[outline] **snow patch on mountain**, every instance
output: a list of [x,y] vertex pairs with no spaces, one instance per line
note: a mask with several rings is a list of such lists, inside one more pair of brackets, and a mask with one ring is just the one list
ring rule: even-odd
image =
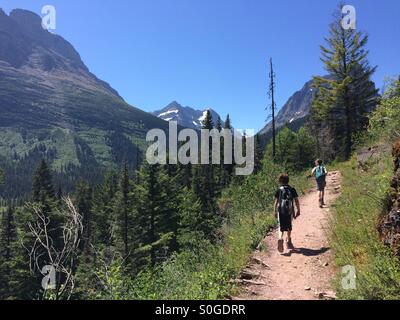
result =
[[162,109],[154,112],[152,114],[166,121],[176,121],[181,126],[198,130],[200,130],[202,126],[202,123],[206,117],[207,111],[211,111],[212,119],[214,124],[218,121],[219,115],[217,112],[210,108],[207,108],[203,110],[197,110],[187,106],[183,107],[182,105],[175,101],[174,101]]

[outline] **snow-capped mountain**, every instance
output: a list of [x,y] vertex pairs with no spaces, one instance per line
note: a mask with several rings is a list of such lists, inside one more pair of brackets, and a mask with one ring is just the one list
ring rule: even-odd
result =
[[174,101],[162,109],[154,112],[152,114],[166,121],[177,121],[179,125],[183,127],[195,129],[200,130],[207,111],[209,110],[211,113],[214,125],[217,122],[219,115],[217,112],[210,108],[202,110],[196,110],[190,107],[184,107],[178,103],[179,102]]

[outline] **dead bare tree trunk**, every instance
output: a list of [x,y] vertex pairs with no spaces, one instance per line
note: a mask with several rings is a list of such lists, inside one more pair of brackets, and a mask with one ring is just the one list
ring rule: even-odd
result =
[[[43,212],[41,208],[35,205],[31,205],[32,211],[37,221],[27,224],[34,238],[33,246],[29,248],[30,266],[32,272],[40,272],[45,277],[42,282],[44,293],[43,297],[46,298],[48,293],[56,300],[65,299],[70,299],[75,287],[75,268],[79,246],[83,232],[82,216],[77,210],[69,197],[64,197],[63,200],[65,207],[60,213],[65,217],[65,221],[61,227],[62,231],[62,245],[56,247],[52,238],[49,233],[50,219]],[[50,285],[47,281],[50,280]]]

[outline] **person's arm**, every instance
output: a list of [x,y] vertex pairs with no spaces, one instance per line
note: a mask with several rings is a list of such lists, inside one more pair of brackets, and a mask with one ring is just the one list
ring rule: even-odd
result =
[[274,209],[274,215],[277,219],[278,212],[277,214],[278,208],[278,200],[279,199],[275,198]]
[[312,170],[311,176],[315,176],[316,171],[316,167],[315,166]]
[[301,209],[299,199],[297,196],[295,199],[295,203],[297,210],[297,212],[295,218],[299,217],[301,213]]

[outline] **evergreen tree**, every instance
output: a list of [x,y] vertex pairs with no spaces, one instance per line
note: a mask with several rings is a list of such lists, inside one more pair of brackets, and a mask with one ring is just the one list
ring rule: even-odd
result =
[[209,110],[207,110],[204,119],[202,121],[202,129],[206,129],[210,130],[214,128],[214,124],[212,118],[211,111]]
[[365,48],[369,37],[353,29],[345,30],[341,24],[342,19],[341,14],[330,27],[330,36],[327,40],[328,46],[321,46],[322,60],[330,77],[314,77],[314,85],[318,89],[311,112],[312,118],[311,127],[318,132],[318,139],[326,143],[319,143],[321,148],[328,147],[329,157],[339,156],[346,159],[350,156],[353,144],[353,135],[366,127],[368,113],[377,105],[377,91],[373,83],[370,79],[376,68],[370,66],[367,58],[368,52]]
[[[216,165],[214,169],[216,185],[215,184],[216,190],[217,194],[218,193],[226,186],[224,164],[224,139],[220,137],[220,151],[219,149],[220,155],[220,164]],[[215,128],[217,129],[220,134],[223,130],[222,126],[222,122],[220,118],[221,117],[218,117]]]
[[[231,182],[233,174],[234,167],[233,158],[232,160],[232,164],[224,164],[223,181],[223,185],[225,186],[229,184]],[[224,125],[224,129],[227,130],[233,130],[233,127],[232,127],[230,115],[228,114],[225,121]],[[232,144],[232,157],[234,153],[234,147]]]
[[7,299],[16,295],[15,288],[13,288],[12,282],[15,281],[16,274],[15,273],[16,269],[15,256],[15,247],[17,243],[17,234],[15,222],[14,217],[14,212],[15,210],[10,203],[6,210],[2,213],[2,217],[0,227],[0,299]]
[[230,115],[228,114],[225,121],[224,125],[224,129],[232,130],[231,119],[230,120]]
[[[191,189],[195,196],[199,201],[203,221],[208,225],[204,233],[207,238],[211,240],[214,238],[216,229],[219,223],[219,218],[217,212],[216,198],[217,192],[216,187],[215,166],[211,162],[211,150],[212,149],[207,150],[211,164],[203,164],[195,166],[193,172],[192,187]],[[208,111],[202,124],[202,128],[209,130],[213,129],[213,125],[210,112]],[[211,138],[209,145],[211,147]],[[228,120],[228,126],[230,121]]]
[[212,232],[213,226],[209,224],[209,219],[204,219],[201,208],[201,203],[192,190],[186,189],[179,195],[179,233],[178,240],[180,248],[184,250],[192,250],[204,240],[206,239],[206,235]]
[[26,244],[31,243],[32,236],[27,229],[26,224],[30,217],[29,212],[21,208],[16,208],[14,203],[11,202],[2,216],[0,236],[0,299],[39,299],[39,292],[38,283],[40,286],[42,275],[32,273],[29,266],[30,262],[29,256],[27,250],[22,244]]
[[37,168],[33,177],[32,200],[35,202],[39,202],[43,204],[48,200],[55,198],[55,194],[52,179],[51,173],[45,160],[42,160]]
[[[202,164],[200,167],[200,172],[202,176],[201,183],[201,190],[202,194],[203,202],[206,206],[206,203],[210,204],[210,209],[214,207],[212,203],[215,196],[215,181],[214,166],[212,163],[211,151],[212,145],[212,140],[210,137],[209,146],[209,150],[207,150],[209,159],[209,164]],[[204,119],[202,123],[202,129],[210,130],[214,129],[214,124],[213,124],[211,112],[208,110]]]
[[[197,235],[204,235],[205,238],[211,240],[215,239],[215,234],[217,229],[221,222],[217,212],[216,196],[217,196],[216,189],[215,166],[211,164],[208,165],[202,164],[193,167],[192,185],[191,190],[193,195],[192,199],[197,199],[194,203],[198,203],[199,207],[193,211],[194,218],[200,213],[200,218],[194,220],[197,225],[195,230]],[[185,216],[191,216],[186,214]],[[190,229],[190,224],[188,228]]]
[[103,247],[112,245],[112,218],[114,207],[113,205],[116,192],[118,188],[118,178],[116,172],[110,171],[105,174],[104,182],[96,188],[94,195],[93,208],[92,210],[93,214],[93,243],[99,250]]
[[218,117],[215,127],[218,131],[221,131],[222,129],[222,124],[221,119],[222,118]]
[[[396,88],[396,96],[400,96],[400,75],[397,81],[396,82],[396,86],[395,84]],[[1,178],[0,180],[1,182]]]
[[255,146],[254,165],[254,173],[257,174],[262,168],[263,150],[261,146],[260,138],[258,134],[255,137]]
[[299,130],[296,136],[296,142],[293,167],[295,171],[300,171],[306,168],[312,167],[316,158],[317,158],[315,144],[315,139],[306,128],[302,127]]
[[[282,165],[287,172],[294,172],[303,170],[313,165],[316,155],[315,139],[306,128],[301,128],[297,133],[292,131],[287,126],[277,133],[277,142],[276,159],[279,164]],[[271,154],[272,146],[272,142],[266,146],[266,155]]]
[[56,197],[52,180],[52,174],[46,162],[42,160],[36,170],[33,177],[32,197],[32,201],[35,205],[40,206],[40,209],[50,222],[49,227],[49,235],[52,240],[55,243],[56,247],[62,243],[63,231],[61,227],[64,221],[64,217],[59,212],[57,206],[59,204]]
[[139,173],[140,184],[136,186],[137,199],[135,203],[136,209],[134,237],[133,258],[137,271],[147,266],[153,267],[158,263],[166,260],[174,250],[178,231],[178,218],[174,203],[176,201],[169,192],[170,184],[170,180],[164,169],[159,165],[152,165],[144,164]]
[[131,183],[129,177],[128,163],[125,163],[123,169],[120,180],[119,189],[116,194],[114,204],[114,214],[115,220],[114,224],[115,230],[114,237],[115,235],[115,243],[122,256],[126,261],[130,253],[130,233],[132,226],[132,210],[131,195],[130,194],[132,190]]
[[78,184],[76,188],[76,207],[78,211],[82,215],[83,231],[82,240],[80,246],[81,251],[86,252],[90,251],[90,247],[92,243],[93,231],[93,215],[92,211],[93,201],[93,193],[92,189],[89,184],[85,181],[81,180]]
[[[23,289],[21,289],[19,298],[28,299],[35,299],[42,298],[42,293],[41,280],[43,276],[40,269],[53,263],[46,258],[45,248],[41,247],[34,251],[36,259],[32,259],[33,252],[27,250],[32,250],[37,242],[36,236],[32,234],[30,226],[43,225],[49,223],[46,227],[48,238],[56,251],[61,249],[63,245],[63,225],[65,218],[60,212],[59,203],[56,198],[53,184],[51,171],[43,159],[39,164],[32,179],[33,183],[32,190],[32,202],[19,210],[17,222],[18,238],[22,244],[17,250],[17,254],[18,274],[15,286]],[[33,208],[37,208],[43,215],[46,220],[45,222],[35,214]]]

